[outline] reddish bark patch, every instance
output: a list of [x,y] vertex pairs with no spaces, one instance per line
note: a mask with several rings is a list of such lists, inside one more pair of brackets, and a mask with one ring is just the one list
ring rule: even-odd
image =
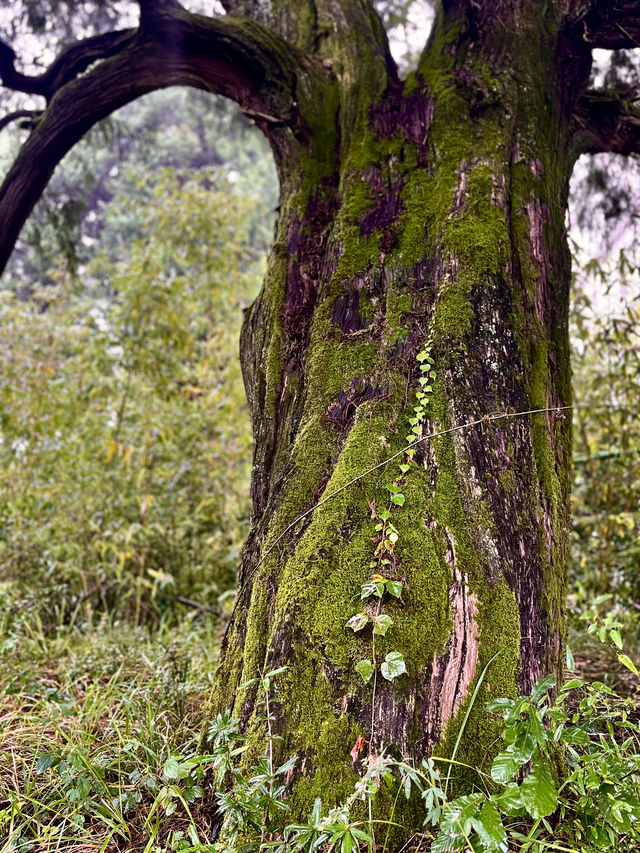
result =
[[299,220],[295,218],[292,223],[289,231],[287,247],[290,257],[287,273],[286,293],[283,309],[283,323],[286,333],[291,337],[299,337],[311,315],[317,291],[317,281],[313,280],[305,263],[307,252],[307,242],[301,234],[301,228]]
[[305,340],[320,284],[330,280],[337,259],[328,250],[329,226],[332,222],[338,205],[335,194],[331,191],[331,187],[324,187],[309,198],[303,226],[297,216],[293,219],[289,228],[287,247],[289,258],[285,299],[283,307],[283,327],[288,336],[295,340]]
[[453,564],[453,582],[449,590],[449,599],[453,622],[453,628],[448,649],[444,655],[434,658],[430,678],[426,688],[426,701],[419,704],[427,710],[427,717],[423,723],[429,749],[440,740],[447,722],[454,718],[474,679],[477,667],[479,631],[476,619],[478,610],[476,597],[469,592],[467,577],[455,565],[455,542],[447,531],[447,560]]
[[374,400],[382,400],[388,397],[388,389],[384,386],[374,386],[360,379],[353,379],[350,392],[341,392],[337,401],[330,404],[326,411],[326,418],[333,424],[342,430],[346,430],[355,415],[357,409],[362,403]]
[[537,319],[544,328],[547,324],[546,313],[551,302],[549,298],[549,278],[547,268],[548,253],[545,248],[544,233],[545,226],[550,220],[550,214],[548,206],[542,203],[539,199],[535,197],[525,205],[526,216],[529,220],[529,247],[530,255],[534,261],[539,271],[539,280],[535,300],[535,308]]
[[403,204],[401,196],[401,192],[403,184],[402,180],[395,180],[388,189],[381,190],[382,198],[379,204],[371,211],[364,216],[361,222],[361,234],[366,237],[375,231],[384,229],[396,223],[403,211]]
[[425,86],[406,96],[402,96],[402,87],[398,86],[393,89],[382,103],[374,106],[371,110],[371,124],[381,137],[390,138],[400,130],[406,138],[414,143],[423,157],[429,129],[433,117],[434,107],[433,99],[428,96]]
[[348,334],[367,328],[370,324],[369,320],[359,313],[360,293],[358,289],[353,289],[337,299],[332,308],[332,321],[342,329],[343,333]]

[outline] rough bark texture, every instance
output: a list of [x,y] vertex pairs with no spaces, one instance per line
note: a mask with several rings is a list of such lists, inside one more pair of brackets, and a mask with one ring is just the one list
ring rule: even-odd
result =
[[[232,705],[247,729],[260,737],[254,709],[255,687],[240,687],[259,672],[287,665],[278,687],[278,726],[283,752],[302,756],[291,792],[294,814],[305,813],[317,795],[337,801],[354,782],[349,752],[360,734],[376,748],[393,743],[405,756],[450,750],[476,680],[489,667],[467,727],[458,759],[486,771],[499,726],[483,709],[487,698],[528,691],[539,676],[562,669],[570,459],[570,418],[555,412],[486,423],[423,444],[405,478],[405,505],[393,512],[398,531],[396,577],[405,583],[403,600],[387,607],[395,625],[375,645],[378,662],[391,649],[403,652],[409,673],[391,684],[378,677],[372,716],[373,689],[354,671],[358,659],[371,656],[371,638],[344,629],[355,611],[376,542],[369,504],[386,505],[393,469],[374,473],[314,511],[258,562],[297,515],[405,444],[417,381],[416,352],[431,335],[436,376],[424,432],[465,424],[488,413],[560,406],[570,403],[567,319],[570,267],[565,231],[568,180],[574,155],[571,107],[586,82],[590,62],[582,43],[568,44],[559,11],[535,2],[470,5],[447,3],[415,74],[402,84],[378,68],[375,77],[350,65],[327,75],[321,122],[327,132],[322,146],[288,147],[281,210],[265,288],[246,320],[241,349],[256,438],[253,479],[254,523],[243,561],[238,603],[224,643],[216,708]],[[346,99],[351,105],[351,123],[346,128],[342,110]]]
[[[574,158],[583,150],[634,146],[635,122],[622,133],[613,114],[597,139],[589,126],[594,96],[585,99],[596,1],[445,0],[416,73],[399,82],[379,21],[366,0],[307,0],[303,2],[228,0],[224,6],[236,17],[213,23],[158,0],[142,4],[143,28],[118,53],[56,93],[26,153],[45,149],[51,158],[33,177],[20,160],[0,193],[0,224],[32,204],[64,148],[59,129],[104,70],[116,77],[76,128],[78,136],[97,118],[144,90],[176,82],[208,87],[235,98],[269,136],[281,181],[281,209],[263,291],[248,313],[242,335],[242,363],[254,425],[253,524],[240,569],[238,601],[224,641],[218,687],[208,712],[232,706],[257,750],[263,742],[254,686],[242,687],[261,672],[286,665],[274,702],[281,754],[301,756],[289,785],[293,817],[306,814],[316,796],[335,803],[351,791],[355,773],[348,753],[361,735],[374,750],[386,744],[411,757],[450,751],[477,680],[486,671],[457,758],[485,771],[499,734],[498,722],[483,709],[487,698],[527,692],[540,675],[562,672],[569,505],[571,418],[554,410],[571,402],[567,331],[570,267],[565,230],[568,182]],[[395,467],[379,470],[338,493],[286,533],[293,521],[328,495],[405,445],[419,374],[416,354],[429,338],[435,363],[424,433],[463,425],[489,414],[549,408],[546,413],[480,423],[422,443],[402,481],[405,504],[392,512],[399,535],[390,570],[403,584],[402,600],[384,605],[395,624],[375,645],[378,663],[390,649],[403,653],[408,672],[395,681],[364,685],[354,666],[372,653],[370,635],[344,628],[359,606],[359,587],[369,578],[376,537],[370,506],[387,507]],[[177,31],[185,36],[166,74],[153,60]],[[123,82],[117,71],[126,51],[147,70]],[[461,787],[478,781],[472,771],[458,775]],[[599,38],[612,38],[613,12]],[[620,1],[615,9],[627,16],[634,5]]]

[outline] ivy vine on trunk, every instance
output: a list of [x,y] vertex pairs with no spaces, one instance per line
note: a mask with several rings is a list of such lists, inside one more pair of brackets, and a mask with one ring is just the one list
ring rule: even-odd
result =
[[[255,690],[260,673],[286,667],[270,711],[281,756],[299,756],[288,783],[293,815],[306,814],[317,795],[335,803],[351,791],[355,775],[350,752],[392,746],[404,756],[451,752],[477,680],[487,670],[457,753],[457,761],[487,772],[499,733],[499,721],[485,710],[485,700],[529,692],[539,676],[563,669],[571,443],[570,374],[567,325],[570,271],[565,225],[569,176],[580,153],[639,150],[638,112],[627,93],[588,92],[591,50],[635,47],[640,29],[638,4],[618,0],[442,0],[416,71],[401,81],[371,0],[224,0],[227,15],[215,20],[189,13],[173,0],[140,0],[140,28],[89,39],[63,51],[47,73],[31,78],[16,71],[13,49],[0,45],[0,73],[5,86],[44,97],[47,103],[0,190],[0,263],[5,263],[23,223],[60,159],[95,122],[146,91],[177,84],[207,89],[234,99],[270,140],[281,186],[280,212],[263,291],[246,315],[240,352],[254,428],[253,522],[240,567],[237,604],[223,644],[217,691],[209,711],[232,706],[256,749],[264,736]],[[360,609],[360,589],[370,581],[380,519],[397,475],[383,467],[338,493],[282,536],[292,521],[364,471],[401,449],[409,436],[444,430],[470,422],[475,425],[420,443],[401,474],[403,502],[394,502],[393,581],[402,582],[402,594],[386,596],[383,609],[393,622],[376,637],[376,656],[400,652],[406,671],[377,681],[375,696],[357,669],[371,640],[345,626]],[[433,376],[419,419],[415,411],[421,352],[428,342]],[[549,411],[513,419],[483,420],[484,415],[534,409]],[[474,770],[453,771],[460,788],[478,781]]]

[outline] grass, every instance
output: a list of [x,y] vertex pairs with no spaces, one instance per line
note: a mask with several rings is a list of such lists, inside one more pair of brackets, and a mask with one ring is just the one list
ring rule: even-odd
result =
[[[18,618],[5,616],[0,626],[0,853],[127,853],[169,853],[199,849],[212,842],[211,828],[216,822],[214,798],[211,791],[210,756],[197,756],[202,704],[212,685],[224,622],[208,613],[189,611],[173,612],[143,627],[114,621],[104,616],[45,630],[36,612]],[[633,696],[635,708],[640,707],[637,678],[617,662],[615,651],[581,631],[572,636],[578,672],[590,680],[609,680],[623,694]]]
[[63,853],[86,851],[174,851],[206,839],[205,830],[211,824],[200,783],[207,767],[184,765],[195,752],[199,732],[201,704],[212,682],[220,636],[220,622],[198,615],[185,618],[178,626],[162,622],[152,631],[104,621],[90,629],[64,628],[47,638],[38,622],[24,623],[0,635],[0,664],[3,676],[0,692],[0,851],[59,851]]

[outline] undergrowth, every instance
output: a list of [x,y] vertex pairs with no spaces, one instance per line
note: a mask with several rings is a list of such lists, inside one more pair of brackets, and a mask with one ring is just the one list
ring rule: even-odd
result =
[[0,851],[79,853],[86,851],[265,853],[383,851],[396,849],[390,841],[393,824],[371,819],[377,798],[384,787],[396,798],[412,797],[423,812],[423,830],[406,839],[405,850],[439,853],[542,853],[548,849],[573,853],[640,850],[640,727],[636,708],[601,682],[587,683],[574,676],[554,691],[551,678],[541,680],[529,696],[493,701],[490,709],[504,719],[504,743],[488,774],[478,772],[475,792],[455,798],[448,786],[452,759],[432,758],[415,765],[382,747],[361,760],[362,772],[351,796],[336,808],[326,809],[319,798],[306,822],[292,823],[287,812],[287,786],[296,769],[294,758],[281,762],[271,705],[277,700],[280,670],[258,676],[265,736],[263,755],[249,762],[238,720],[225,713],[211,723],[205,753],[196,751],[201,726],[201,702],[212,684],[221,626],[209,617],[194,614],[179,624],[164,622],[154,631],[105,621],[83,632],[72,626],[47,636],[33,623],[0,632],[0,663],[4,675],[0,703]]
[[0,702],[0,852],[13,851],[104,851],[174,849],[181,839],[200,830],[202,839],[211,817],[197,781],[202,772],[192,761],[185,775],[184,762],[193,758],[199,733],[201,703],[212,682],[219,642],[220,622],[189,615],[179,625],[163,623],[154,631],[106,621],[84,630],[65,627],[53,635],[44,634],[37,620],[0,632],[0,664],[3,673]]

